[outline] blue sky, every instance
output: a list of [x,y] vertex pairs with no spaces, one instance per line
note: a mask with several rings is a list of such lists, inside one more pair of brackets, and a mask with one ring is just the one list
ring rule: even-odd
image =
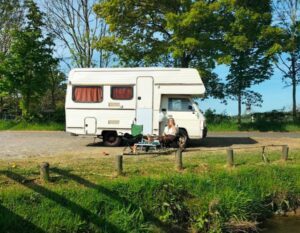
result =
[[[270,80],[268,80],[258,85],[253,86],[252,90],[258,92],[263,95],[263,100],[262,107],[252,107],[252,112],[259,112],[275,110],[279,110],[283,108],[287,110],[291,110],[292,106],[292,86],[285,87],[285,83],[281,80],[282,74],[278,69],[274,69],[274,73]],[[223,104],[218,100],[217,100],[211,98],[200,102],[200,108],[204,111],[209,108],[214,109],[219,113],[223,113],[225,112],[230,115],[237,115],[237,101],[228,101],[227,105]],[[228,69],[224,66],[219,66],[214,70],[223,80],[228,73]],[[300,89],[297,94],[297,98],[298,106],[300,103]],[[242,112],[246,111],[245,110],[245,106],[243,106]]]

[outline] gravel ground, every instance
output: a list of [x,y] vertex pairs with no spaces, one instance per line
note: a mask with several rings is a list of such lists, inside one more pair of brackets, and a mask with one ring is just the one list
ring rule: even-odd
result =
[[[44,156],[58,156],[66,154],[97,154],[101,155],[106,154],[114,154],[122,152],[122,148],[113,148],[103,147],[98,139],[94,142],[94,138],[88,137],[75,137],[63,132],[27,132],[3,131],[0,134],[0,159],[9,159],[24,158]],[[220,147],[224,147],[237,145],[272,144],[288,144],[292,147],[300,147],[300,133],[267,133],[249,132],[251,133],[238,132],[234,133],[230,132],[231,133],[209,133],[209,137],[201,141],[193,141],[191,147],[205,147],[209,148]]]

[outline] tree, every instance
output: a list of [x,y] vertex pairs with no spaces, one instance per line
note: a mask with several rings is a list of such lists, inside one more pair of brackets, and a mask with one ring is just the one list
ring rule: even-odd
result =
[[224,40],[228,49],[226,55],[221,59],[230,66],[229,74],[226,79],[227,79],[226,87],[227,95],[233,99],[238,101],[238,122],[241,123],[241,108],[242,104],[253,105],[259,105],[262,101],[261,95],[255,92],[250,89],[252,85],[258,84],[270,78],[272,74],[272,55],[271,51],[273,45],[269,39],[269,35],[277,31],[271,27],[272,18],[271,11],[271,5],[270,1],[252,0],[240,0],[234,2],[228,10],[231,14],[231,22],[225,32]]
[[101,38],[106,35],[107,35],[108,31],[107,25],[101,19],[97,18],[91,7],[98,1],[96,0],[44,0],[44,8],[46,9],[47,21],[47,27],[49,31],[55,35],[57,40],[61,42],[63,46],[67,48],[75,65],[82,68],[95,66],[104,67],[108,66],[111,56],[111,54],[102,49],[97,54],[93,45],[97,38]]
[[20,0],[9,0],[11,1],[4,0],[0,0],[0,53],[4,54],[5,55],[7,53],[10,46],[11,40],[10,32],[12,29],[20,27],[21,24],[23,20],[23,9],[20,3]]
[[127,66],[140,66],[159,65],[179,67],[194,67],[198,68],[209,90],[211,90],[210,94],[222,96],[222,87],[217,76],[212,71],[216,64],[215,59],[219,56],[219,52],[222,47],[222,27],[224,23],[221,16],[223,14],[222,5],[218,1],[206,0],[190,1],[168,0],[144,0],[140,1],[128,0],[105,0],[95,5],[94,9],[98,16],[104,19],[109,26],[111,34],[99,39],[96,45],[97,49],[103,49],[111,51],[119,57],[122,65]]
[[278,45],[278,53],[276,59],[275,66],[284,74],[283,79],[286,84],[292,86],[292,107],[293,117],[295,121],[297,117],[297,101],[296,97],[297,87],[300,81],[300,0],[274,0],[273,8],[274,10],[274,20],[276,25],[281,29],[283,36],[279,47]]
[[[0,66],[2,65],[9,50],[11,44],[11,40],[10,31],[15,28],[19,28],[21,25],[23,20],[22,15],[23,17],[23,9],[20,3],[20,0],[14,0],[8,1],[4,0],[0,0]],[[2,118],[5,105],[5,99],[9,98],[9,93],[4,76],[0,74],[0,118]]]
[[24,119],[27,119],[37,112],[38,104],[41,97],[47,88],[48,82],[48,78],[51,73],[51,67],[57,63],[57,60],[52,57],[53,49],[53,44],[51,36],[43,36],[42,27],[44,26],[43,19],[43,15],[33,0],[25,0],[24,4],[26,11],[26,24],[21,28],[17,28],[11,32],[11,40],[12,40],[7,57],[4,62],[2,72],[7,80],[8,85],[11,91],[17,92],[21,96],[20,105]]
[[43,107],[47,109],[56,110],[57,106],[57,101],[61,99],[65,99],[65,86],[64,81],[66,81],[66,75],[62,72],[55,66],[53,66],[49,75],[48,85],[48,89],[46,92],[44,96]]
[[65,101],[66,89],[67,85],[66,80],[66,75],[57,68],[59,67],[54,66],[51,68],[51,72],[49,76],[48,87],[43,96],[40,102],[41,102],[41,112],[44,120],[50,119],[52,121],[64,123],[65,119],[65,107],[64,109]]

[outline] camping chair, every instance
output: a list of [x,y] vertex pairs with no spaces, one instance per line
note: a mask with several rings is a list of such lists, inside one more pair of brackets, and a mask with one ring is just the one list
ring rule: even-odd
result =
[[140,142],[142,140],[143,136],[143,125],[139,125],[133,124],[131,126],[131,134],[127,134],[129,133],[124,134],[123,139],[125,146],[128,147],[132,146],[136,143]]

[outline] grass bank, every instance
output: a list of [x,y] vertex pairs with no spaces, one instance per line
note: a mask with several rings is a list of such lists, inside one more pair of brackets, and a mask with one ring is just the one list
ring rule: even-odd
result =
[[217,132],[238,131],[257,131],[266,132],[270,131],[277,132],[300,132],[300,123],[289,123],[269,122],[256,122],[252,123],[250,122],[246,123],[242,123],[240,126],[236,121],[223,121],[225,122],[215,123],[208,123],[208,130],[212,132]]
[[[233,121],[224,121],[217,123],[208,123],[208,128],[209,132],[228,132],[233,131],[231,132],[238,131],[258,131],[265,132],[269,131],[280,132],[300,132],[300,123],[281,123],[275,122],[271,123],[269,122],[243,123],[239,126],[236,121],[232,120]],[[27,131],[33,130],[40,131],[38,130],[55,131],[61,131],[65,130],[65,124],[61,123],[52,122],[40,123],[38,122],[34,123],[25,122],[21,121],[21,122],[9,120],[0,120],[0,131],[7,130],[12,130],[16,131],[20,130],[29,130]]]
[[[182,232],[235,232],[239,229],[246,230],[254,230],[257,223],[269,217],[275,212],[283,212],[294,208],[299,205],[300,193],[300,151],[292,151],[290,155],[291,159],[286,163],[279,161],[280,152],[276,150],[266,151],[271,164],[264,164],[261,160],[261,151],[240,151],[236,156],[236,167],[232,169],[226,168],[226,157],[225,152],[205,152],[184,154],[184,170],[179,172],[174,169],[174,156],[146,157],[124,157],[125,176],[114,177],[114,158],[109,156],[66,155],[61,157],[0,162],[0,229],[4,232]],[[45,160],[50,162],[52,181],[47,184],[40,183],[37,164]]]
[[27,131],[33,130],[40,131],[38,130],[55,131],[61,131],[65,129],[65,125],[61,123],[52,122],[42,123],[33,123],[25,122],[21,121],[21,122],[9,120],[0,120],[0,130],[12,130],[16,131],[20,130],[29,130]]

